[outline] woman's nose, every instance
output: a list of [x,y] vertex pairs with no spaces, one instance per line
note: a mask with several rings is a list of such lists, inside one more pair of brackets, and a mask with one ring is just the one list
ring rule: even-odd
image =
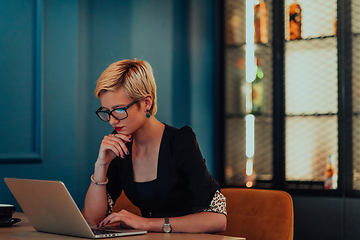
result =
[[115,119],[111,114],[109,117],[109,121],[110,125],[113,125],[119,122],[120,120]]

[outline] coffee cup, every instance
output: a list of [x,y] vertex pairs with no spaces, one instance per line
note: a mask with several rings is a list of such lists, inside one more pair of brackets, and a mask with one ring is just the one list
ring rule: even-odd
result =
[[0,220],[6,220],[11,219],[16,209],[14,205],[8,204],[0,204]]

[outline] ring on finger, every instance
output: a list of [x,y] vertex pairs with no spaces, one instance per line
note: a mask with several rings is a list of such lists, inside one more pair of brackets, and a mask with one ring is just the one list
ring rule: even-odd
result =
[[116,134],[114,134],[114,137],[116,137]]

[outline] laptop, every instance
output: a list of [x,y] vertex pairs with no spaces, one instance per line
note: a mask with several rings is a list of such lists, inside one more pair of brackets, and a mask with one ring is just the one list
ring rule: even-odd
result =
[[144,234],[148,231],[143,231],[131,229],[117,229],[91,228],[86,221],[63,182],[59,181],[31,180],[29,179],[4,178],[4,180],[17,201],[32,225],[37,231],[65,235],[88,238],[104,238]]

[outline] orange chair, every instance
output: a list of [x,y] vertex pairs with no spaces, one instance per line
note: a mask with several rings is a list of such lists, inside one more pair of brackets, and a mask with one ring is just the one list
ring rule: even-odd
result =
[[139,208],[132,204],[130,200],[127,197],[123,191],[122,192],[120,196],[116,201],[114,207],[113,212],[117,212],[123,209],[124,209],[139,216],[141,216],[141,212]]
[[294,219],[293,206],[293,202],[291,196],[284,191],[270,190],[250,189],[238,188],[225,188],[220,190],[226,198],[227,202],[227,210],[228,216],[227,229],[223,232],[218,234],[223,235],[239,237],[244,237],[248,240],[293,240]]

